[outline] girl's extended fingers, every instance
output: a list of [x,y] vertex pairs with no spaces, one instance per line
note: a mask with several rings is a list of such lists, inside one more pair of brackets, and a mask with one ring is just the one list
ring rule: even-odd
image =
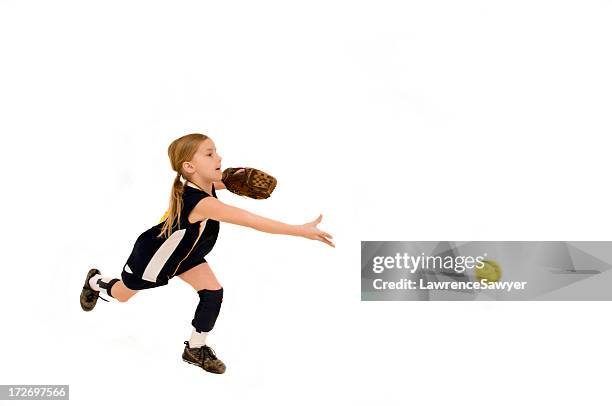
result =
[[334,238],[332,236],[327,233],[323,232],[321,232],[320,231],[319,236],[326,239],[329,239]]
[[333,236],[326,232],[318,228],[317,227],[317,232],[318,230],[319,234],[324,236],[328,238],[333,238]]
[[317,236],[317,238],[318,240],[323,242],[335,248],[335,245],[330,241],[329,241],[323,237],[319,236]]
[[317,235],[323,236],[328,238],[333,239],[333,236],[332,236],[328,233],[322,230],[318,229],[317,230],[319,234]]

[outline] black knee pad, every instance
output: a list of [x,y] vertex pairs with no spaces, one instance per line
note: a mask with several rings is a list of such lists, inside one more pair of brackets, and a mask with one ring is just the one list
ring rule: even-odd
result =
[[200,301],[198,305],[191,325],[196,329],[197,332],[208,332],[212,330],[220,311],[223,295],[223,287],[218,290],[211,290],[205,289],[198,291]]

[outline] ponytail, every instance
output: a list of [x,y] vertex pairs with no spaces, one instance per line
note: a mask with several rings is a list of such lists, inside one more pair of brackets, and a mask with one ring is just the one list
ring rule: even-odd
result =
[[175,224],[180,224],[180,215],[183,205],[182,196],[184,188],[184,185],[181,181],[181,175],[178,171],[172,186],[169,206],[162,230],[158,236],[168,238],[171,234]]

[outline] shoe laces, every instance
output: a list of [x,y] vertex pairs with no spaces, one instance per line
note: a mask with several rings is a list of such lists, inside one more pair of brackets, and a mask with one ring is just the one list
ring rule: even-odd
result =
[[191,348],[188,341],[184,341],[184,343],[190,351],[198,351],[196,354],[199,352],[199,355],[202,361],[206,359],[211,359],[215,360],[217,359],[216,355],[214,351],[211,347],[204,345],[202,347],[196,348]]
[[217,359],[216,355],[214,351],[211,347],[205,345],[200,348],[202,348],[203,358],[209,358],[215,360]]

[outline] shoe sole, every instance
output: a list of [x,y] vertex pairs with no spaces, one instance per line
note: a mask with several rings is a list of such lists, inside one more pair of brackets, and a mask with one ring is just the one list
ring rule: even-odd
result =
[[101,274],[101,272],[94,268],[88,271],[82,290],[80,298],[80,302],[81,308],[85,311],[90,311],[94,308],[97,301],[97,297],[94,301],[93,306],[89,308],[84,307],[83,303],[83,299],[84,291],[87,289],[91,290],[97,293],[97,292],[92,289],[89,285],[89,281],[93,276],[97,274]]
[[209,371],[203,368],[202,367],[202,366],[198,364],[187,360],[183,358],[182,358],[184,362],[188,363],[189,364],[197,366],[207,372],[217,374],[222,374],[226,371],[221,372]]

